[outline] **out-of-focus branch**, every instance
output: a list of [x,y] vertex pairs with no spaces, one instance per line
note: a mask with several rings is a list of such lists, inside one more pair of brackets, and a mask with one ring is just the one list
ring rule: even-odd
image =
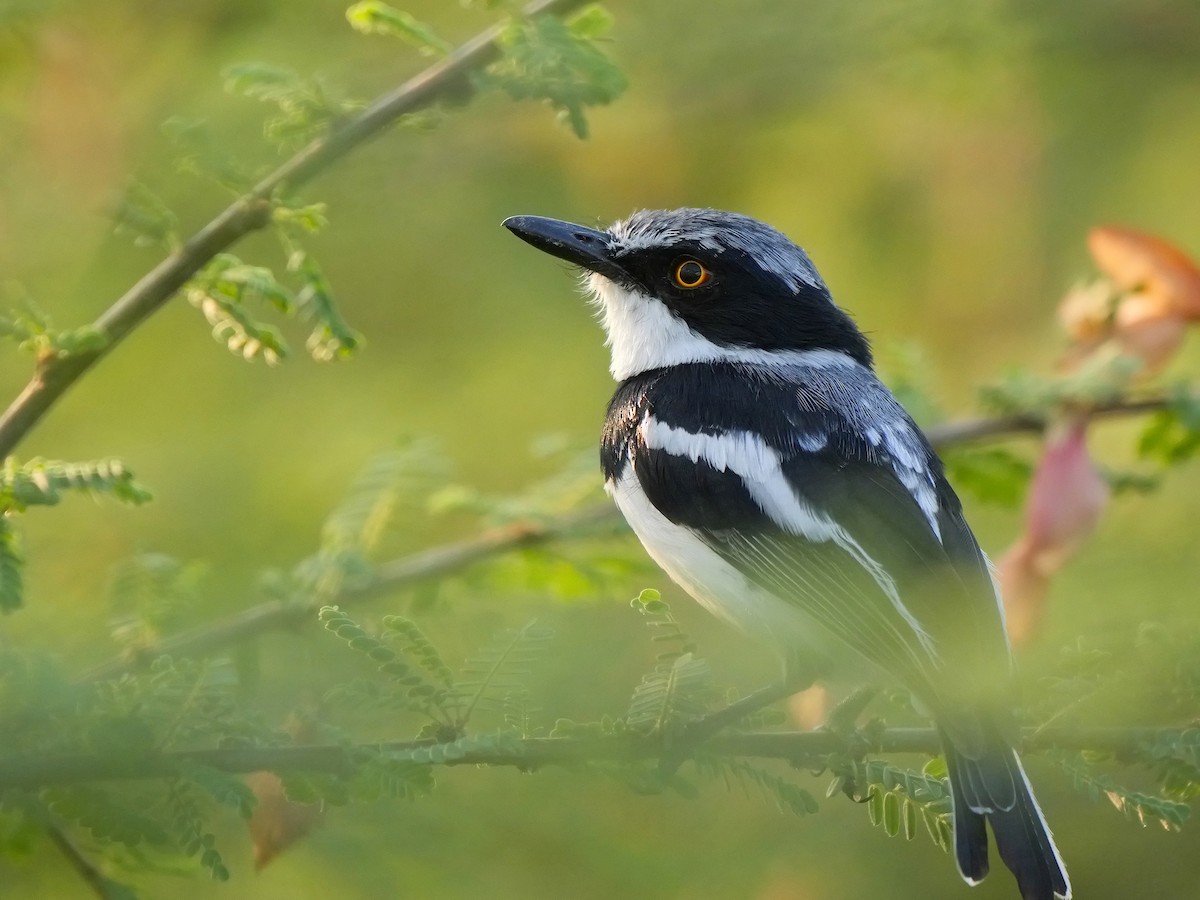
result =
[[349,586],[335,597],[322,600],[272,601],[256,605],[222,619],[177,634],[140,648],[136,654],[117,657],[83,674],[85,680],[109,678],[134,669],[140,663],[165,654],[179,656],[198,655],[248,640],[270,631],[299,625],[313,617],[322,603],[340,604],[370,600],[426,580],[451,574],[487,558],[517,549],[593,532],[597,527],[617,525],[616,511],[604,504],[566,515],[544,523],[521,522],[488,531],[468,539],[428,549],[379,565],[370,580]]
[[[938,424],[927,429],[926,433],[931,443],[938,448],[974,441],[1040,433],[1046,426],[1045,418],[1033,415],[1009,415],[988,418],[966,419]],[[1161,396],[1121,400],[1094,407],[1087,414],[1093,418],[1109,418],[1131,416],[1157,411],[1169,405],[1171,399]]]
[[[236,774],[260,771],[348,774],[354,770],[356,756],[383,753],[405,754],[435,745],[430,740],[369,744],[358,748],[341,745],[320,745],[178,751],[141,755],[76,755],[0,758],[0,788],[27,788],[100,780],[128,780],[177,776],[182,767],[200,765]],[[454,766],[516,766],[524,768],[556,764],[653,759],[663,757],[665,749],[661,739],[631,735],[589,738],[530,738],[508,742],[503,747],[474,749],[427,764]],[[853,738],[830,731],[764,732],[717,735],[702,742],[706,752],[731,757],[783,759],[804,767],[819,767],[830,753],[861,751],[861,743],[851,748]],[[1065,727],[1025,731],[1024,750],[1055,749],[1099,751],[1119,757],[1134,755],[1145,745],[1180,732],[1176,729],[1138,727]],[[870,737],[871,752],[933,754],[941,752],[940,734],[933,728],[894,728]]]
[[[271,220],[272,199],[281,190],[301,186],[402,117],[469,90],[468,73],[493,61],[499,54],[500,25],[484,31],[403,84],[378,98],[364,111],[294,155],[204,226],[134,285],[96,320],[94,326],[104,340],[101,349],[40,359],[31,380],[0,417],[0,458],[7,456],[71,386],[175,294],[203,266],[248,233],[264,228]],[[566,14],[584,5],[588,0],[538,0],[526,8],[525,15]]]
[[103,900],[116,900],[120,897],[127,897],[128,893],[115,890],[115,886],[85,854],[75,843],[60,824],[49,820],[44,827],[51,841],[95,895]]
[[[429,549],[379,565],[370,581],[353,586],[325,602],[342,604],[375,599],[424,580],[453,574],[475,563],[523,547],[554,542],[593,533],[595,528],[620,524],[615,509],[606,504],[539,523],[515,523],[471,538]],[[119,656],[83,674],[83,679],[106,679],[136,668],[138,664],[164,654],[182,656],[202,654],[257,637],[272,630],[297,626],[315,614],[319,601],[273,601],[252,606],[236,614],[144,646],[136,654]],[[939,449],[971,441],[1039,431],[1044,423],[1032,417],[1001,417],[944,423],[926,430],[930,440]],[[1162,408],[1169,402],[1164,398],[1150,398],[1098,408],[1095,415],[1109,417],[1140,414]]]

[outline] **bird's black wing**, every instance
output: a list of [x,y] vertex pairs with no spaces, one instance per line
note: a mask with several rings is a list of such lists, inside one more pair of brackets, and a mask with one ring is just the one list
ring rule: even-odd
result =
[[646,497],[667,519],[690,530],[725,561],[835,639],[908,685],[968,753],[982,741],[976,709],[1004,708],[1010,662],[1002,618],[988,564],[963,517],[961,507],[927,441],[885,388],[865,369],[760,371],[739,367],[707,366],[656,372],[638,385],[626,385],[610,409],[610,426],[627,437],[606,436],[607,467],[630,464]]

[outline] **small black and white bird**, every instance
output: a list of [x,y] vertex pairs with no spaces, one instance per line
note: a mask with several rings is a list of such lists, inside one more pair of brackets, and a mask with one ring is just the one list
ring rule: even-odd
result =
[[754,219],[708,208],[639,212],[603,231],[538,216],[510,217],[503,225],[534,247],[581,267],[607,333],[612,374],[619,383],[604,426],[601,461],[608,491],[650,555],[672,579],[714,614],[779,646],[792,670],[873,679],[883,674],[902,683],[933,719],[942,736],[953,804],[955,856],[962,878],[975,885],[988,873],[987,821],[1025,900],[1068,898],[1072,894],[1064,866],[1013,746],[1016,731],[1011,705],[1012,663],[997,586],[940,462],[924,435],[875,373],[868,341],[848,314],[838,307],[807,254],[780,232]]

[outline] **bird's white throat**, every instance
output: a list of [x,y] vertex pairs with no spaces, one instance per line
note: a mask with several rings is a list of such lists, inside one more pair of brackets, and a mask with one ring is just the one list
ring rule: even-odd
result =
[[754,348],[721,346],[696,332],[659,300],[642,292],[630,290],[599,274],[591,273],[584,278],[584,286],[598,310],[611,353],[610,371],[618,382],[648,370],[689,363],[706,362],[730,362],[769,366],[801,364],[820,368],[860,366],[857,362],[844,353],[824,350],[802,351],[765,350]]

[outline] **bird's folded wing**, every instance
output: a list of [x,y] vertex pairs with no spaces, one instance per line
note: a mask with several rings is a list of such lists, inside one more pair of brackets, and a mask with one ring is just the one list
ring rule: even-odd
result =
[[[835,639],[892,674],[930,705],[944,709],[990,706],[1008,691],[1009,658],[1002,617],[986,562],[931,449],[906,417],[892,428],[910,428],[924,458],[900,460],[824,410],[806,425],[804,407],[797,405],[788,410],[793,433],[813,435],[819,427],[823,440],[793,441],[785,434],[761,434],[738,428],[694,433],[646,416],[631,455],[635,473],[649,500],[669,519],[692,530],[709,547],[755,583],[796,608]],[[912,489],[914,469],[931,487],[924,497]]]

